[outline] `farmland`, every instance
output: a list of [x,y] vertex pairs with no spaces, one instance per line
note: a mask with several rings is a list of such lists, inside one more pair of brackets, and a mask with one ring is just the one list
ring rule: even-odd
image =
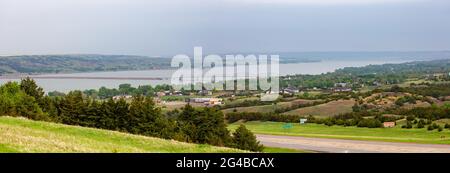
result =
[[296,100],[283,102],[276,103],[269,105],[254,106],[244,107],[231,108],[223,110],[224,113],[227,113],[235,111],[240,112],[258,112],[265,113],[274,112],[275,109],[283,109],[288,108],[294,105],[301,104],[307,104],[312,103],[317,100],[294,99]]

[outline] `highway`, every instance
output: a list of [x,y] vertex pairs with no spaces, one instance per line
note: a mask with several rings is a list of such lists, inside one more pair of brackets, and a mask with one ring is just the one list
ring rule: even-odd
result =
[[303,150],[307,150],[319,152],[334,153],[450,153],[450,145],[424,144],[409,143],[391,142],[368,141],[352,140],[337,139],[319,138],[303,137],[295,136],[282,136],[268,135],[256,134],[257,138],[263,145],[267,146],[285,148],[289,148]]

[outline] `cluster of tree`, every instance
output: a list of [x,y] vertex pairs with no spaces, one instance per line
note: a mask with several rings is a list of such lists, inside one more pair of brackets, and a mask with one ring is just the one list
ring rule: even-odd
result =
[[399,106],[403,106],[405,103],[416,104],[417,99],[415,98],[417,97],[411,96],[405,96],[398,98],[395,102],[395,104]]
[[40,100],[38,100],[34,97],[30,95],[34,93],[27,94],[28,86],[26,86],[26,82],[22,81],[23,86],[15,82],[9,82],[1,86],[0,87],[0,115],[17,116],[23,116],[32,119],[37,119],[42,120],[46,119],[46,115],[43,111],[39,105]]
[[315,123],[328,125],[329,126],[337,125],[342,126],[355,126],[360,127],[379,128],[383,127],[383,122],[394,122],[398,120],[403,118],[404,117],[392,116],[385,116],[378,112],[362,111],[358,112],[354,112],[343,114],[337,115],[332,117],[320,119],[317,119],[313,121],[309,121]]
[[99,90],[93,89],[83,91],[84,94],[94,98],[104,99],[119,95],[134,95],[132,96],[139,95],[150,96],[154,96],[156,92],[165,91],[169,91],[173,89],[170,85],[162,84],[164,85],[155,85],[157,86],[153,87],[150,85],[145,85],[139,86],[136,88],[131,86],[131,84],[120,84],[118,89],[114,88],[110,89],[111,88],[101,87]]
[[216,145],[220,146],[235,147],[241,149],[255,151],[262,151],[262,146],[256,141],[256,137],[244,127],[240,127],[232,136],[226,127],[224,117],[222,112],[215,108],[200,108],[196,109],[188,105],[179,111],[175,111],[168,114],[163,114],[160,108],[155,105],[152,97],[139,95],[134,96],[130,102],[120,99],[116,101],[111,98],[104,101],[99,101],[85,95],[80,91],[72,91],[61,97],[53,97],[45,96],[41,88],[37,86],[33,80],[29,79],[23,79],[20,85],[15,82],[10,82],[0,87],[0,115],[21,116],[36,120],[46,120],[70,125],[74,125],[119,131],[130,133],[196,143]]
[[403,88],[399,88],[399,91],[404,92],[413,93],[411,94],[416,94],[424,96],[431,96],[437,98],[448,96],[450,95],[450,83],[443,83],[433,84],[425,83],[422,85],[418,85],[420,86],[414,85],[413,85],[410,87]]
[[220,107],[223,109],[233,108],[242,107],[259,106],[264,105],[270,105],[278,102],[278,100],[272,101],[262,101],[259,99],[254,99],[252,100],[245,100],[241,102],[237,102],[223,105]]
[[228,113],[225,115],[226,119],[229,123],[233,123],[239,121],[239,120],[250,121],[267,121],[280,122],[297,123],[303,118],[307,118],[309,123],[309,121],[314,121],[315,118],[311,116],[305,117],[306,116],[294,115],[286,115],[274,113],[270,113],[252,112],[230,112],[232,113]]
[[434,123],[433,124],[428,126],[427,129],[427,130],[431,131],[435,129],[437,129],[439,132],[443,131],[443,127],[438,125],[439,124]]
[[431,131],[435,129],[436,129],[440,132],[443,131],[444,128],[450,128],[450,124],[445,124],[444,127],[441,126],[435,123],[432,122],[434,121],[427,119],[417,119],[416,116],[412,115],[410,115],[406,117],[406,124],[402,125],[402,128],[410,129],[414,127],[414,126],[419,129],[425,128],[427,125],[427,130]]
[[417,118],[432,120],[432,121],[446,118],[450,118],[450,105],[447,104],[442,106],[433,105],[429,107],[418,107],[411,109],[398,109],[393,111],[393,113],[400,115],[406,115],[404,116],[412,115]]
[[408,129],[414,128],[413,127],[416,123],[416,128],[420,128],[419,129],[423,128],[427,125],[429,125],[433,122],[431,120],[421,119],[417,120],[413,115],[410,115],[406,117],[406,124],[405,124],[400,127]]

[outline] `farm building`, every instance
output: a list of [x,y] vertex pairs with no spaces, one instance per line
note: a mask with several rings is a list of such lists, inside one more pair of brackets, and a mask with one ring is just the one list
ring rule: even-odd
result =
[[286,87],[288,88],[284,88],[282,92],[282,93],[287,94],[294,94],[299,92],[299,89],[294,87]]
[[335,82],[334,87],[347,87],[348,84],[346,83],[336,83]]
[[394,122],[384,122],[383,125],[383,127],[388,128],[395,127],[396,123]]
[[339,87],[331,89],[334,91],[332,92],[350,92],[353,90],[351,88],[343,87]]
[[130,95],[119,95],[111,97],[113,98],[113,100],[125,99],[129,99],[133,97]]
[[158,92],[157,91],[156,96],[161,97],[166,95],[166,93],[164,92]]
[[222,99],[216,98],[190,98],[185,100],[187,101],[185,102],[200,103],[204,103],[206,105],[218,105],[222,104]]

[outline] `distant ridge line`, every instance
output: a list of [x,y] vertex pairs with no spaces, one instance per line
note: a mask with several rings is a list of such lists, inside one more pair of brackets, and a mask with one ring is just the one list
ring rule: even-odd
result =
[[0,76],[0,79],[19,79],[29,77],[35,79],[91,79],[96,80],[94,79],[113,80],[163,80],[166,78],[156,77],[96,77],[78,76]]

